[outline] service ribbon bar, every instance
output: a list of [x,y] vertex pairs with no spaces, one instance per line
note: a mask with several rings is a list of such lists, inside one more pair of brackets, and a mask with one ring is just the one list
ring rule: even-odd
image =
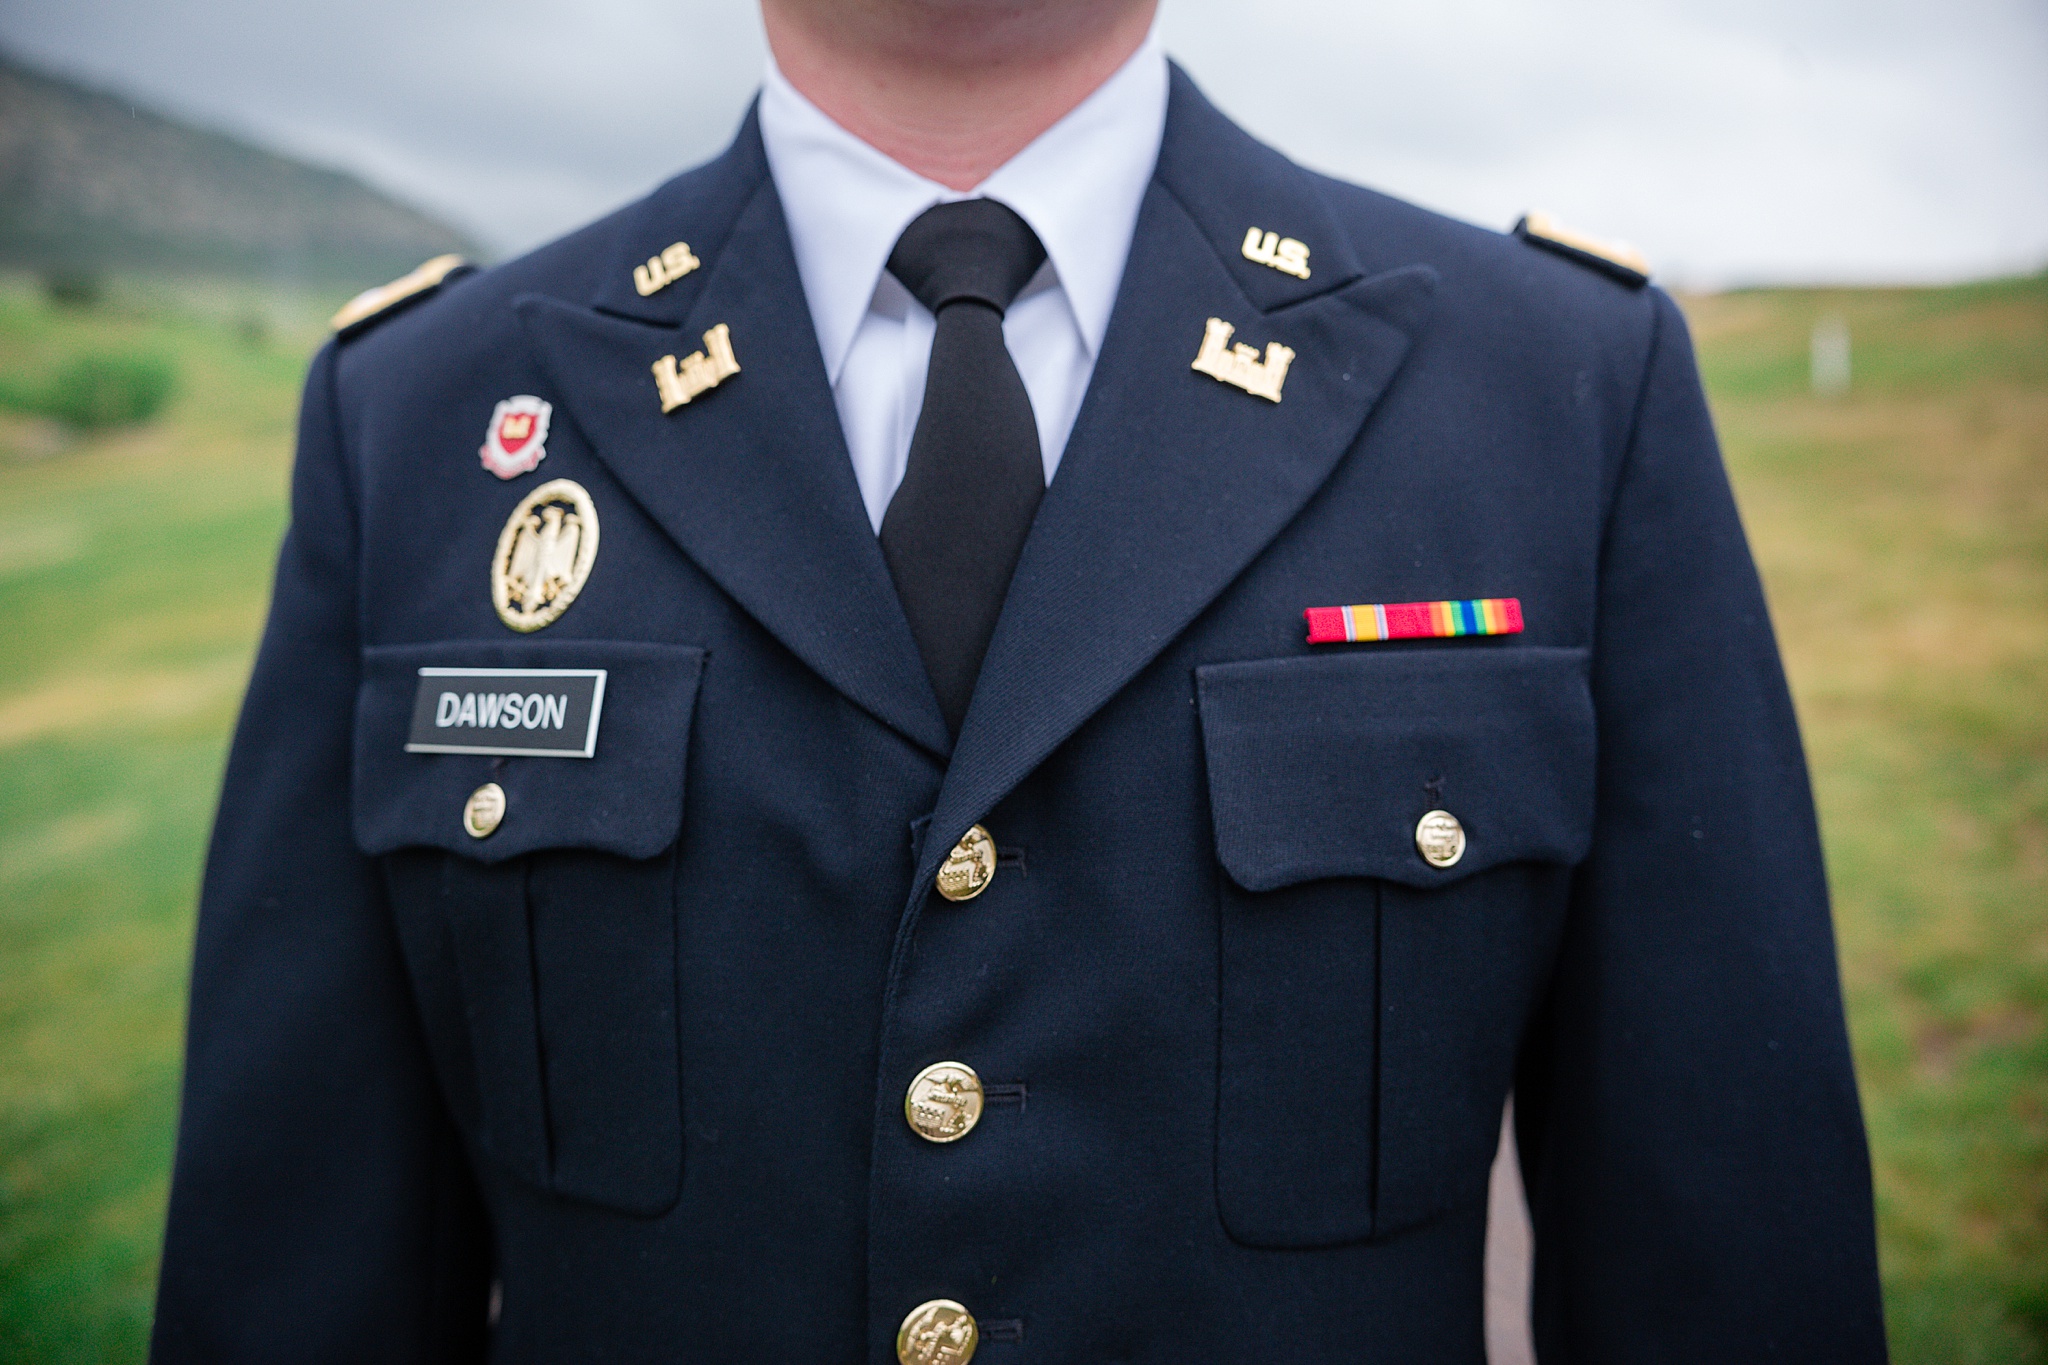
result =
[[1307,608],[1308,642],[1314,644],[1521,633],[1524,624],[1519,599],[1505,598]]

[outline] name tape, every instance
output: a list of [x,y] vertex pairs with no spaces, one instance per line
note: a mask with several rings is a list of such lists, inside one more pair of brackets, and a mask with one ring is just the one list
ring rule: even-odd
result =
[[434,668],[419,668],[419,682],[406,752],[578,758],[594,757],[606,677],[606,670]]

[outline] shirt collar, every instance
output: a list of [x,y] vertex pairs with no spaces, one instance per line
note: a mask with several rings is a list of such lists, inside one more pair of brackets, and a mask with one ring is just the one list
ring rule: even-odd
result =
[[770,56],[758,107],[762,140],[784,213],[829,378],[835,385],[857,331],[873,300],[894,243],[912,220],[933,204],[986,195],[1014,209],[1038,234],[1091,355],[1100,354],[1145,190],[1154,170],[1163,136],[1169,83],[1167,62],[1155,36],[1151,37],[1091,95],[970,192],[958,193],[903,167],[835,123],[789,83]]

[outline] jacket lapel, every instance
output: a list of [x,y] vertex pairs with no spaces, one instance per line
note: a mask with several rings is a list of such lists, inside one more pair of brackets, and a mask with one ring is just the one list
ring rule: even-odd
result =
[[[1229,124],[1177,70],[1160,165],[1144,202],[1113,318],[1084,406],[1022,557],[941,791],[915,886],[925,887],[955,840],[1184,630],[1296,515],[1357,440],[1367,415],[1396,372],[1426,314],[1437,276],[1425,265],[1366,276],[1310,176]],[[1210,317],[1222,318],[1259,351],[1276,340],[1295,352],[1277,405],[1191,369]],[[1312,272],[1305,281],[1243,258],[1238,246],[1252,225],[1309,242]]]
[[[724,180],[726,225],[703,223],[700,275],[642,301],[631,286],[631,267],[682,234],[676,217],[627,230],[630,243],[614,262],[591,308],[530,294],[515,305],[567,408],[601,460],[683,551],[782,643],[857,705],[936,755],[947,753],[951,740],[862,505],[779,205],[751,117],[733,150],[710,168]],[[662,413],[651,365],[665,354],[682,358],[705,348],[703,332],[726,324],[740,371],[671,413]]]

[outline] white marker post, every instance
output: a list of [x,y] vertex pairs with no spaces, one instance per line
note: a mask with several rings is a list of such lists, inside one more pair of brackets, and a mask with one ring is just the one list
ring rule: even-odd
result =
[[1848,326],[1842,318],[1830,316],[1815,323],[1811,338],[1811,384],[1813,392],[1820,397],[1835,398],[1847,395],[1851,386],[1851,340]]

